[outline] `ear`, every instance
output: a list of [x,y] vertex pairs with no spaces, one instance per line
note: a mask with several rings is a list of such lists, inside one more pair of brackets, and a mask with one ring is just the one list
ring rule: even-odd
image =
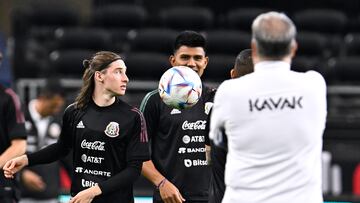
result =
[[256,40],[251,40],[251,49],[253,64],[256,64],[259,60],[258,54],[257,53],[257,45],[255,41]]
[[230,71],[230,76],[232,79],[236,77],[234,68],[233,67]]
[[293,40],[291,46],[290,55],[292,59],[295,55],[298,48],[298,44],[297,44],[296,40]]
[[204,64],[205,63],[204,68],[205,70],[207,66],[209,61],[209,57],[207,56],[205,56],[205,60]]
[[169,61],[172,67],[175,66],[175,57],[176,56],[172,55],[169,57]]
[[95,81],[102,82],[103,82],[103,74],[99,71],[95,71],[94,76]]

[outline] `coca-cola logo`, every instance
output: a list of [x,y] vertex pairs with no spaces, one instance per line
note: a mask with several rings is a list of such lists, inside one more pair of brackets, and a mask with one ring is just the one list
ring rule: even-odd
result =
[[86,149],[94,150],[99,151],[105,151],[105,146],[104,148],[105,142],[97,141],[91,142],[87,142],[86,139],[81,142],[81,148]]
[[182,125],[182,129],[185,130],[205,130],[206,122],[206,120],[200,120],[193,122],[188,122],[186,119]]

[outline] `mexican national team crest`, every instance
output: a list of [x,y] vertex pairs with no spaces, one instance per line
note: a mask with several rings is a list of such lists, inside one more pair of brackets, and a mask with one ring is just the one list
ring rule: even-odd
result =
[[119,124],[116,122],[110,122],[106,127],[105,131],[104,131],[107,136],[112,137],[117,137],[119,134]]

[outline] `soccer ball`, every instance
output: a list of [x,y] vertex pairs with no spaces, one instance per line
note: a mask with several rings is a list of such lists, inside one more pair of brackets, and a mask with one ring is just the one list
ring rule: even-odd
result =
[[179,109],[185,109],[189,108],[193,106],[197,103],[201,96],[202,90],[202,83],[200,78],[198,74],[189,67],[181,66],[176,66],[167,70],[162,76],[159,82],[159,86],[158,88],[159,94],[163,102],[167,105],[174,108]]

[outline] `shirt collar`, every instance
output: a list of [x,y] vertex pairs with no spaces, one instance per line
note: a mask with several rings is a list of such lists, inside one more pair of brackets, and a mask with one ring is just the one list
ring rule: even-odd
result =
[[34,121],[38,121],[50,118],[48,117],[41,117],[41,116],[37,111],[35,107],[36,101],[36,99],[32,100],[31,100],[28,105],[29,111],[29,112],[31,116]]
[[260,62],[255,64],[254,69],[255,71],[259,71],[274,70],[274,69],[279,70],[290,70],[290,64],[286,62],[282,61],[262,61]]

